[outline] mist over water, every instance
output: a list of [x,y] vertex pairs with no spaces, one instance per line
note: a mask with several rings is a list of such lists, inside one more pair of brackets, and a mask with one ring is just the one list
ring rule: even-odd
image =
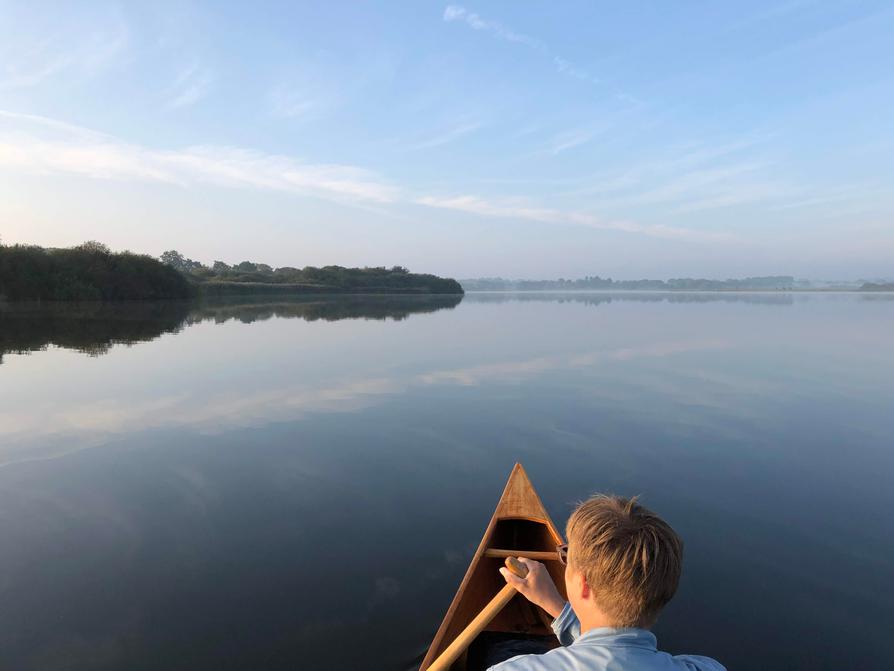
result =
[[575,502],[597,490],[636,495],[670,521],[686,540],[685,579],[655,631],[666,650],[715,656],[729,668],[796,669],[882,668],[891,661],[886,637],[894,623],[894,516],[892,433],[894,429],[894,297],[888,294],[468,294],[462,299],[342,298],[276,302],[0,308],[0,669],[409,669],[423,654],[468,564],[514,462],[521,461],[560,527]]

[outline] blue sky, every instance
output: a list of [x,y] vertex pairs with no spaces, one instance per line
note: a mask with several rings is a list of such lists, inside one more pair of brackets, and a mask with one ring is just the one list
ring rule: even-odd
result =
[[477,2],[57,3],[0,1],[0,233],[5,241],[64,246],[90,239],[155,255],[171,247],[204,262],[254,260],[277,265],[395,265],[454,276],[569,277],[597,274],[619,278],[691,276],[719,277],[783,273],[818,279],[894,276],[894,6],[889,2]]

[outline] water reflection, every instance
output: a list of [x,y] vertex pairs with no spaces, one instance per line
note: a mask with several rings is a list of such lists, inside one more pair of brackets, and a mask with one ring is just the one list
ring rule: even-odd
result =
[[4,354],[21,354],[44,350],[50,345],[84,353],[90,356],[103,356],[116,344],[132,345],[151,341],[165,334],[176,333],[185,328],[206,322],[221,324],[233,321],[249,324],[274,318],[329,322],[349,319],[403,321],[414,315],[453,309],[464,300],[470,304],[548,303],[598,306],[616,303],[661,303],[682,304],[739,303],[770,306],[787,306],[819,300],[834,300],[876,302],[894,302],[894,293],[857,294],[809,293],[635,292],[475,292],[464,295],[408,296],[303,296],[291,298],[236,297],[207,299],[201,302],[162,301],[158,302],[53,304],[0,304],[0,365]]
[[[471,294],[454,310],[455,299],[337,299],[192,305],[136,306],[89,308],[83,324],[66,324],[65,310],[2,312],[5,351],[47,347],[39,356],[8,356],[0,371],[0,665],[22,671],[173,668],[405,670],[424,651],[465,570],[513,462],[523,461],[549,510],[560,525],[571,503],[598,489],[642,495],[678,527],[688,544],[684,585],[656,632],[663,646],[675,652],[699,650],[739,669],[881,668],[890,656],[884,637],[894,619],[889,587],[894,563],[890,475],[894,366],[889,335],[894,329],[894,302],[854,295]],[[811,660],[791,640],[820,641]],[[766,612],[780,613],[779,626],[767,627]]]
[[211,299],[198,303],[175,301],[118,303],[44,304],[0,304],[0,365],[6,353],[21,354],[44,350],[51,345],[95,356],[106,355],[114,344],[130,345],[151,341],[167,333],[175,333],[186,327],[208,321],[220,324],[235,320],[246,324],[273,318],[336,321],[346,319],[386,320],[401,321],[415,314],[455,308],[462,299],[462,295],[416,296],[391,296],[298,297],[289,301],[278,297],[273,300],[239,298],[229,299]]
[[463,295],[404,296],[397,295],[380,296],[356,296],[302,298],[289,301],[263,302],[246,302],[244,297],[206,302],[191,312],[187,320],[190,324],[207,320],[220,324],[235,319],[245,324],[275,318],[298,318],[308,321],[336,321],[346,319],[388,320],[403,321],[413,314],[429,313],[456,307],[462,301]]
[[151,341],[163,334],[176,332],[183,327],[190,312],[189,304],[178,301],[107,304],[97,303],[45,305],[33,304],[0,306],[0,364],[7,353],[25,353],[43,350],[50,345],[78,351],[93,356],[105,355],[114,344],[132,344]]

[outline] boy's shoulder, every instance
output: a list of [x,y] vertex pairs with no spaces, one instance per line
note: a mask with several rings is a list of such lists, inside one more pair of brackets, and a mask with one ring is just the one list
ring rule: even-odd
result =
[[[616,664],[619,660],[610,648],[595,649],[591,647],[586,648],[573,646],[558,648],[543,654],[517,656],[489,668],[488,671],[597,671],[601,669],[616,668]],[[624,668],[628,668],[632,671],[727,671],[724,666],[712,658],[698,655],[682,655],[674,656],[660,651],[639,659],[631,659],[625,660]]]
[[682,664],[682,668],[689,669],[693,671],[727,671],[725,667],[716,660],[709,657],[698,655],[679,655],[672,658]]
[[581,668],[568,647],[560,647],[542,654],[534,654],[520,655],[490,667],[487,671],[572,671]]

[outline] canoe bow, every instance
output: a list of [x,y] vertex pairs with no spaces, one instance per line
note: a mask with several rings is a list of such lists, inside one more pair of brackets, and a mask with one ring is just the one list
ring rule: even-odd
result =
[[[555,547],[563,543],[562,535],[552,521],[523,467],[516,463],[473,558],[420,667],[420,671],[425,671],[500,590],[506,583],[498,571],[506,556],[525,556],[544,562],[564,598],[564,570],[556,557]],[[550,617],[519,594],[491,621],[485,631],[522,637],[531,636],[551,636]],[[455,671],[475,671],[469,657],[474,657],[474,641],[468,651],[450,667]]]

